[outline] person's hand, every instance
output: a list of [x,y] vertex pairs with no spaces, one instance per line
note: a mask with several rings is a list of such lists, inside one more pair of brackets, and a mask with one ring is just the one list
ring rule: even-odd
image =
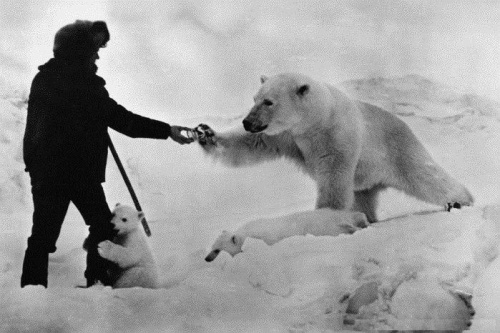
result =
[[193,138],[187,137],[183,135],[182,135],[181,131],[191,132],[193,130],[190,128],[179,126],[171,126],[171,132],[170,137],[176,142],[182,145],[183,144],[189,144],[193,142],[194,140]]

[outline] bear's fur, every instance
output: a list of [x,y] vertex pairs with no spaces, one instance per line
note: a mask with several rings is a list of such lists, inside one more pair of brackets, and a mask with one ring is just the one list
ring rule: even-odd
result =
[[358,212],[353,212],[333,210],[329,208],[324,208],[315,210],[296,213],[280,217],[254,220],[250,221],[243,225],[234,232],[223,231],[214,243],[211,251],[204,260],[209,261],[213,261],[221,251],[225,251],[233,256],[241,252],[244,241],[248,237],[263,240],[266,244],[271,245],[276,243],[281,240],[292,236],[305,235],[309,234],[315,236],[336,236],[342,234],[351,234],[360,228],[365,228],[368,224],[365,214]]
[[159,279],[158,270],[156,262],[141,225],[141,221],[144,215],[133,208],[125,205],[117,204],[113,212],[113,217],[111,221],[117,234],[112,241],[107,240],[98,244],[98,251],[101,256],[115,264],[110,273],[113,288],[129,288],[133,287],[154,288],[158,288],[159,284]]
[[214,136],[201,143],[204,150],[215,158],[233,166],[247,165],[282,157],[292,160],[314,179],[317,185],[317,208],[329,207],[333,209],[363,211],[371,223],[376,221],[377,197],[382,190],[392,187],[428,203],[449,207],[473,204],[473,197],[465,187],[454,179],[436,163],[408,126],[396,116],[376,106],[352,99],[331,85],[319,82],[300,74],[285,73],[270,78],[262,77],[262,86],[254,98],[255,104],[243,121],[245,131],[241,128],[223,133],[213,132]]

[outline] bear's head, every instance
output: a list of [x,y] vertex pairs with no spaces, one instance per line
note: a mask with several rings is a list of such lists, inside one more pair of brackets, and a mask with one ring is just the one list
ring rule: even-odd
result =
[[223,231],[221,235],[216,240],[212,247],[212,251],[206,256],[205,261],[209,262],[213,261],[218,255],[222,251],[226,251],[232,256],[234,256],[242,251],[242,247],[245,239],[243,236],[234,234],[227,231]]
[[131,207],[126,205],[122,205],[118,203],[112,213],[112,218],[111,223],[113,224],[114,228],[118,235],[123,235],[135,230],[140,226],[141,221],[144,216],[143,212],[139,212],[135,209]]
[[315,116],[310,111],[318,108],[318,102],[323,101],[316,96],[321,93],[322,90],[319,84],[306,76],[298,74],[285,73],[270,77],[262,76],[261,81],[262,85],[254,99],[255,104],[243,121],[245,130],[252,133],[262,132],[271,135],[278,134],[284,131],[302,128]]

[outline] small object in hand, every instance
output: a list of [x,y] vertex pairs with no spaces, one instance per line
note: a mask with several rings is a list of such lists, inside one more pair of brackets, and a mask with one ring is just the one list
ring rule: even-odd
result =
[[196,140],[202,145],[206,145],[207,143],[215,145],[213,138],[215,134],[214,132],[208,125],[204,124],[201,124],[196,127],[190,131],[187,132],[187,136]]

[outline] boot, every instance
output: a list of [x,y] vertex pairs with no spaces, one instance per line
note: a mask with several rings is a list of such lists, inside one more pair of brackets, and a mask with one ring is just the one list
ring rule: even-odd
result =
[[21,288],[22,288],[28,285],[42,285],[47,289],[48,263],[48,259],[49,253],[42,251],[37,251],[33,250],[29,248],[26,250],[24,259],[21,280]]

